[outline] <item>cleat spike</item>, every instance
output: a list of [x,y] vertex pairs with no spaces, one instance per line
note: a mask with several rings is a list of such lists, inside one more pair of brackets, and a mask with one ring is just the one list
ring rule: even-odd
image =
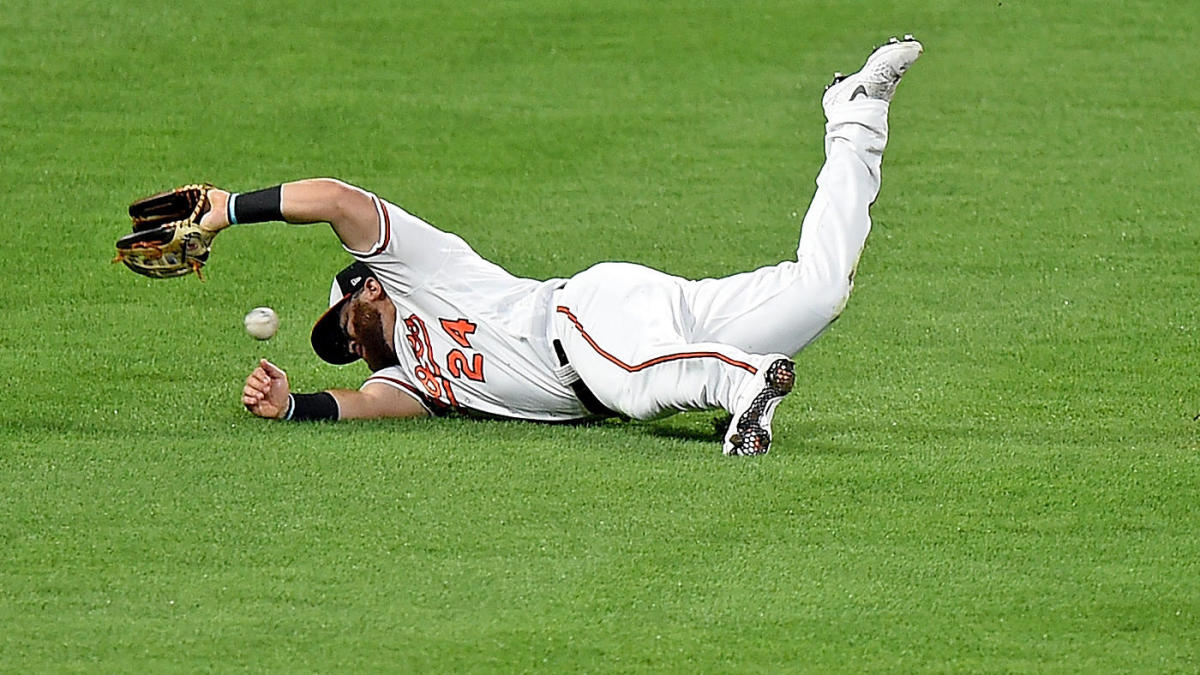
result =
[[754,388],[742,397],[750,395],[749,400],[743,399],[734,415],[726,434],[723,450],[724,455],[757,455],[769,452],[771,443],[771,424],[775,410],[781,400],[793,390],[795,384],[794,363],[785,356],[780,355],[773,362],[762,368],[749,385]]

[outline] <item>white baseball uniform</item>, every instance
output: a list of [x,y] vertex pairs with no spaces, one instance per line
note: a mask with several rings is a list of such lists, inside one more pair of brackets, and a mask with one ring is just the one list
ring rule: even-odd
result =
[[[871,226],[868,210],[879,191],[881,157],[887,138],[887,102],[866,98],[830,110],[825,143],[826,161],[818,177],[815,195],[803,222],[796,260],[720,279],[688,280],[630,263],[601,263],[568,279],[535,280],[516,277],[478,255],[460,237],[439,230],[372,194],[381,220],[379,240],[370,251],[347,251],[372,268],[397,309],[395,343],[400,365],[373,373],[366,383],[387,383],[420,398],[433,413],[449,409],[530,420],[563,421],[591,416],[569,385],[577,375],[603,405],[620,415],[647,420],[687,410],[734,409],[734,401],[772,354],[793,355],[816,338],[841,312],[850,293],[854,271]],[[570,366],[561,367],[552,343],[559,340]]]

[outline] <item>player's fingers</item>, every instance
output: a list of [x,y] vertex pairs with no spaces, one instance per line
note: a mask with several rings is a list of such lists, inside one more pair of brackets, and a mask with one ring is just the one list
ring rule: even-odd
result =
[[274,378],[282,378],[286,377],[286,373],[282,370],[272,363],[265,359],[261,359],[260,364],[261,368],[269,375]]
[[264,409],[261,403],[255,404],[246,404],[245,407],[248,411],[257,416],[262,417],[269,417],[270,415]]

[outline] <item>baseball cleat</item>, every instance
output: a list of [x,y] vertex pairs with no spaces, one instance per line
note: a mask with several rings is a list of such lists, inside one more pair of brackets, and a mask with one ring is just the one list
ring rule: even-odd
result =
[[784,396],[791,392],[795,384],[794,363],[786,357],[780,357],[771,362],[768,366],[759,370],[749,389],[750,399],[735,412],[724,438],[723,451],[724,455],[759,455],[769,452],[771,441],[771,424],[775,410]]
[[880,100],[890,102],[901,78],[923,51],[923,45],[909,34],[902,39],[891,37],[888,43],[875,49],[858,72],[848,76],[836,72],[832,82],[827,87],[821,103],[825,109],[864,98]]

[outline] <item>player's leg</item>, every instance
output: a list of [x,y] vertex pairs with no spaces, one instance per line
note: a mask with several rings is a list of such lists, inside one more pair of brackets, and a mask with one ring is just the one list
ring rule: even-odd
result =
[[555,299],[555,333],[575,369],[603,405],[634,419],[653,419],[683,411],[720,408],[732,410],[737,393],[753,378],[766,358],[722,343],[688,340],[682,328],[692,322],[682,293],[686,280],[630,263],[602,263],[573,277]]
[[691,328],[690,339],[728,343],[754,353],[776,352],[794,355],[818,336],[842,311],[851,291],[854,272],[871,226],[869,209],[879,193],[882,155],[887,142],[889,104],[897,82],[923,49],[917,41],[908,39],[890,43],[872,53],[862,71],[845,78],[838,76],[822,98],[827,120],[825,141],[826,161],[818,177],[815,195],[803,221],[796,260],[721,279],[705,279],[690,283],[685,292],[695,323]]
[[887,139],[887,103],[900,76],[921,51],[916,42],[899,48],[888,46],[874,52],[861,73],[834,82],[823,100],[829,122],[826,137],[827,162],[818,179],[818,189],[804,223],[796,261],[718,280],[687,281],[636,265],[602,264],[573,278],[560,293],[553,327],[575,369],[603,404],[636,419],[650,419],[685,410],[722,408],[735,415],[723,444],[726,454],[758,454],[769,450],[772,412],[794,385],[793,364],[784,354],[793,354],[817,336],[840,311],[848,295],[853,272],[870,228],[868,209],[878,192],[880,159]]
[[624,263],[604,263],[575,276],[555,297],[553,338],[559,340],[571,366],[604,406],[627,416],[644,421],[688,410],[723,409],[735,415],[722,446],[725,454],[763,454],[770,449],[772,416],[778,403],[794,387],[793,361],[781,354],[751,354],[729,344],[692,340],[685,333],[694,322],[683,295],[688,281],[640,266]]

